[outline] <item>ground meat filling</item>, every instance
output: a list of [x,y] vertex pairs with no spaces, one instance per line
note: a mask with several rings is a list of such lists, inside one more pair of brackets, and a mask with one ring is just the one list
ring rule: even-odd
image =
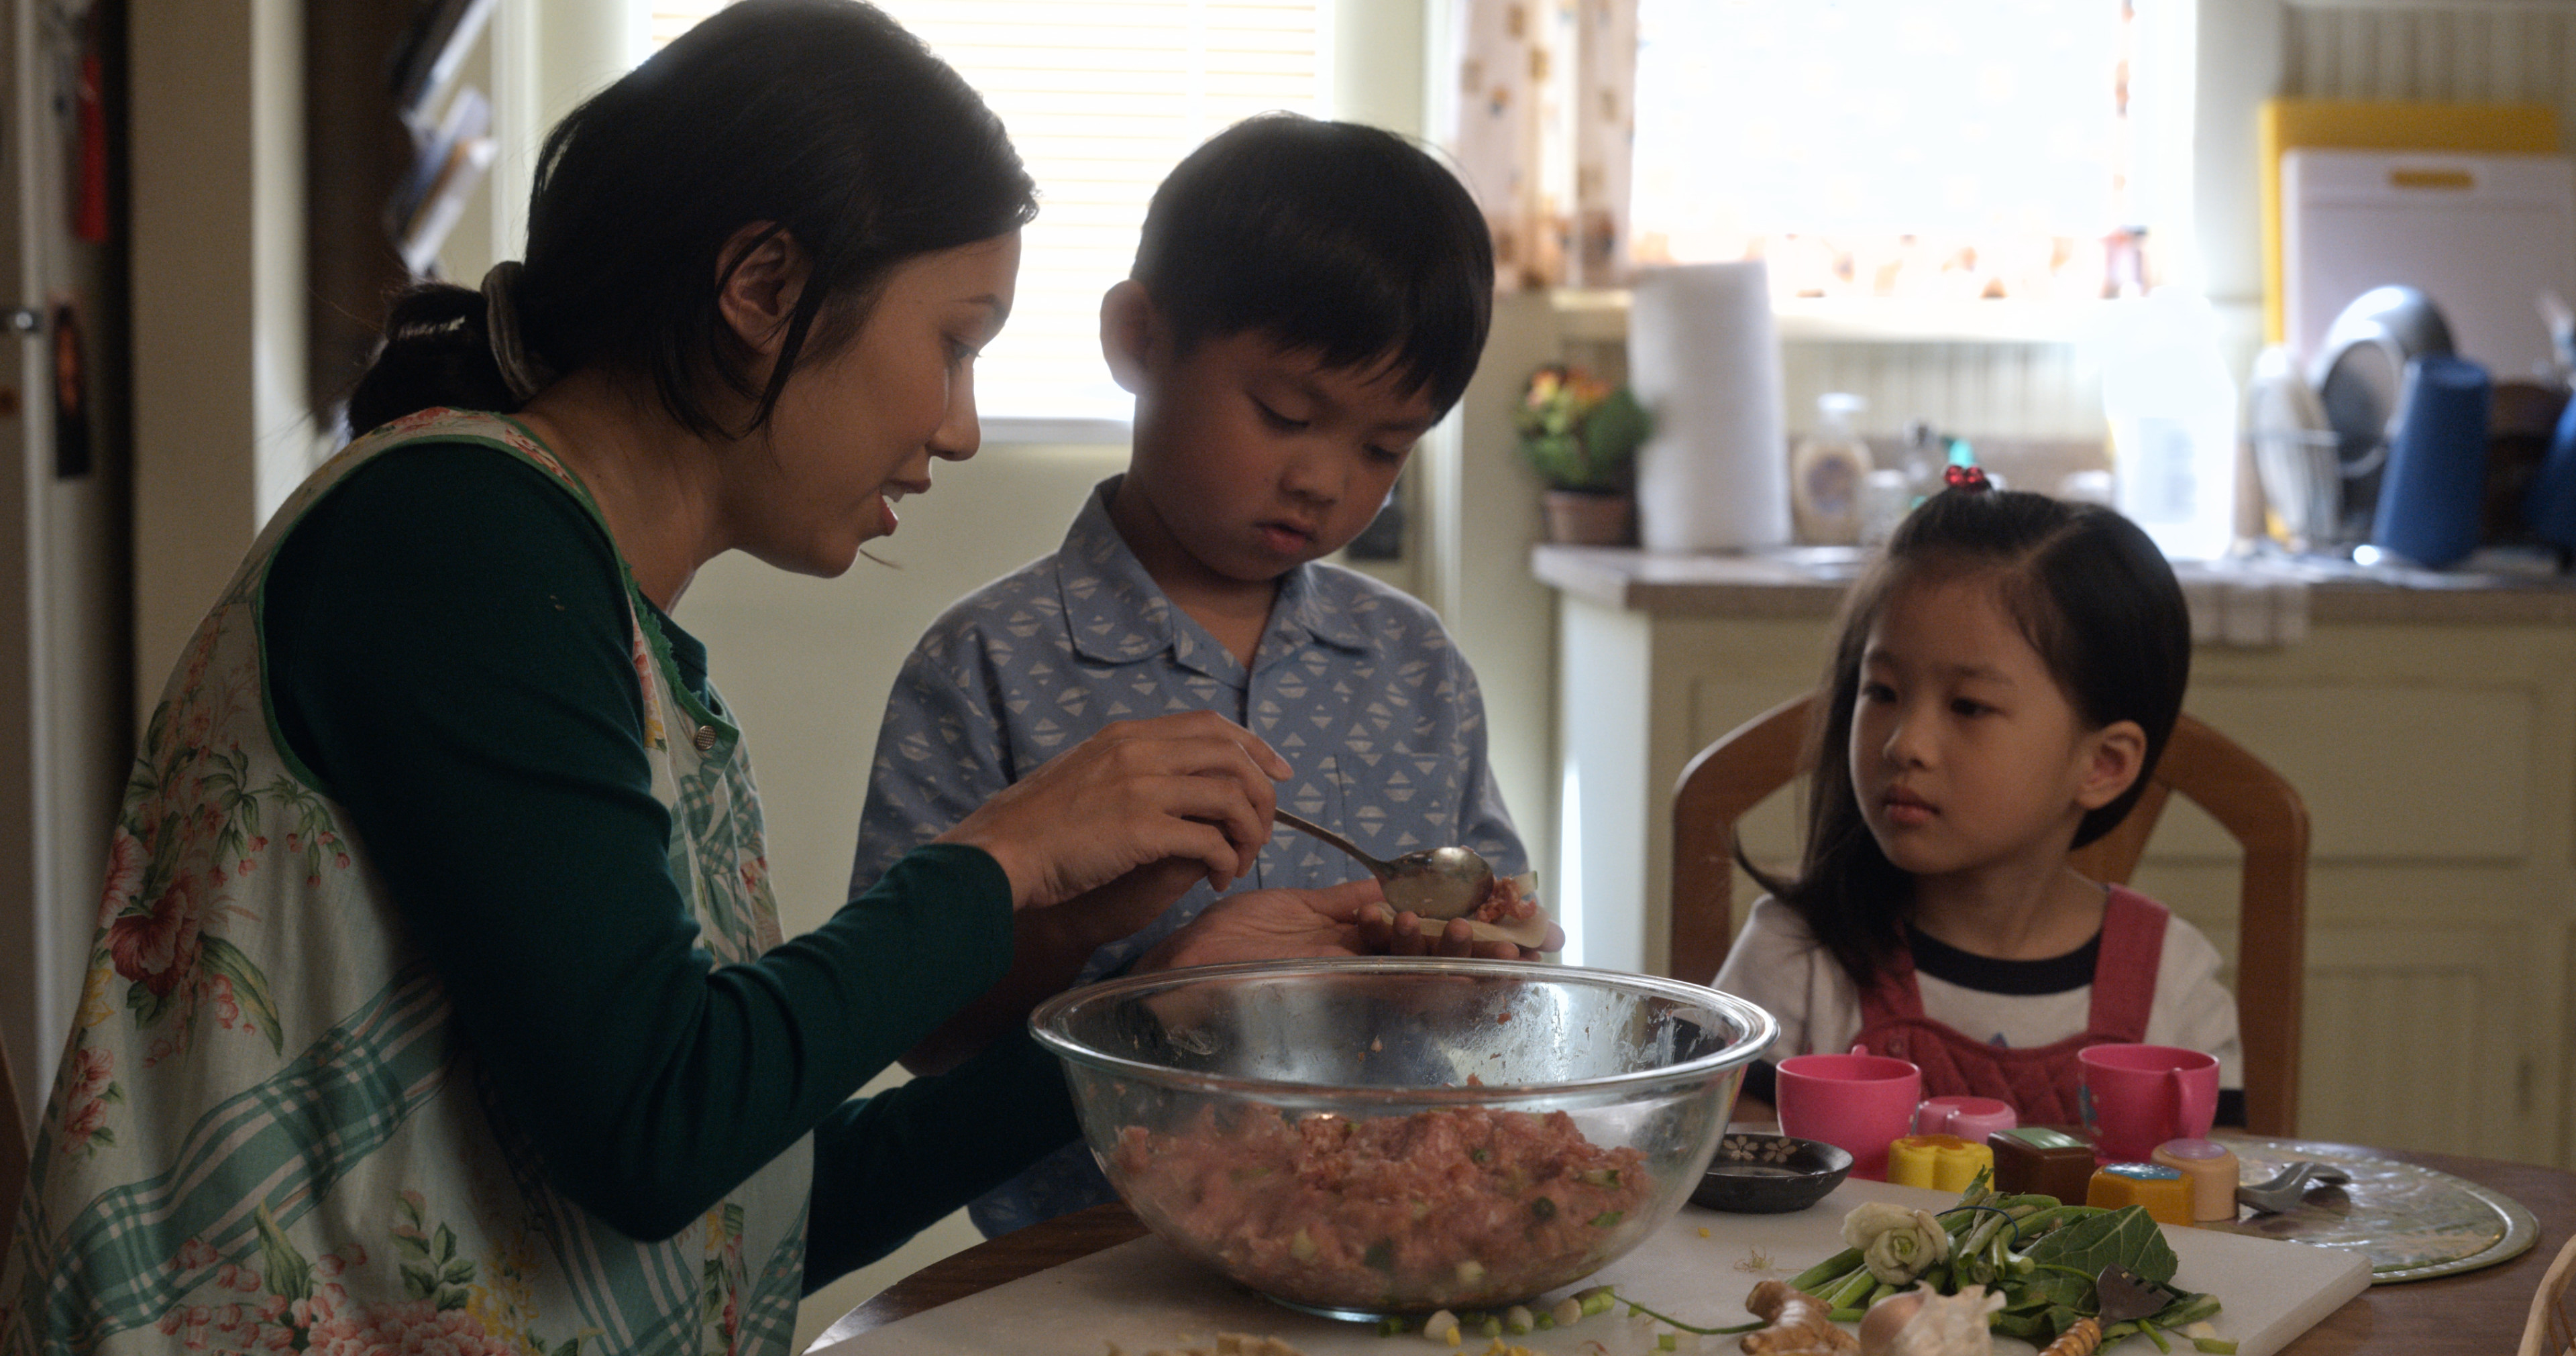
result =
[[1620,1223],[1651,1194],[1638,1149],[1602,1149],[1585,1139],[1567,1114],[1443,1109],[1357,1122],[1321,1115],[1293,1122],[1258,1107],[1222,1120],[1210,1112],[1181,1134],[1158,1134],[1134,1125],[1123,1131],[1109,1167],[1127,1199],[1177,1237],[1199,1240],[1235,1275],[1266,1293],[1313,1304],[1356,1307],[1495,1305],[1518,1301],[1586,1274],[1605,1259]]
[[1537,902],[1523,899],[1515,881],[1510,878],[1496,875],[1486,897],[1469,916],[1475,920],[1493,924],[1505,925],[1519,922],[1534,916],[1538,911]]

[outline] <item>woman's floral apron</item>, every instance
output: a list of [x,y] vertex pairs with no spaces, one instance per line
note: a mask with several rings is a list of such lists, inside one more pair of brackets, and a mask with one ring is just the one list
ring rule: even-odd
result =
[[[120,813],[81,1008],[37,1136],[29,1188],[0,1277],[0,1356],[103,1351],[677,1353],[786,1350],[801,1289],[811,1140],[800,1141],[673,1239],[645,1244],[619,1234],[558,1193],[524,1140],[488,1112],[472,1058],[452,1044],[448,1001],[332,802],[285,756],[269,710],[259,620],[263,583],[277,547],[302,513],[367,458],[408,440],[473,441],[502,448],[551,473],[596,516],[586,490],[517,424],[491,415],[429,410],[370,433],[319,469],[282,508],[195,636],[148,726]],[[718,965],[751,960],[780,940],[752,778],[734,724],[686,690],[629,579],[628,595],[656,794],[673,812],[668,864]]]

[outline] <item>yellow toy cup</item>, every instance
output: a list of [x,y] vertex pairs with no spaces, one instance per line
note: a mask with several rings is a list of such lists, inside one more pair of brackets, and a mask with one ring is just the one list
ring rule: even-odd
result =
[[1980,1170],[1992,1170],[1992,1151],[1987,1145],[1972,1143],[1953,1134],[1910,1135],[1890,1142],[1887,1178],[1891,1183],[1947,1191],[1964,1191]]

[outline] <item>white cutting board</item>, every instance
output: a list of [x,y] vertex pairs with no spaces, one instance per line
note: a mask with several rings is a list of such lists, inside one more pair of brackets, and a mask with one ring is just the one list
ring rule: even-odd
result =
[[2576,305],[2576,162],[2561,156],[2293,148],[2281,157],[2283,299],[2287,342],[2303,366],[2314,360],[2327,328],[2348,303],[2373,287],[2394,283],[2419,288],[2431,297],[2449,325],[2457,352],[2485,366],[2496,379],[2529,378],[2552,358],[2549,337],[2533,298],[2545,286]]
[[[1102,1356],[1113,1347],[1130,1355],[1211,1344],[1221,1331],[1276,1338],[1311,1356],[1405,1356],[1428,1348],[1419,1336],[1385,1339],[1370,1325],[1319,1319],[1272,1304],[1191,1263],[1149,1236],[807,1353],[846,1356],[922,1352],[1041,1356]],[[1623,1295],[1706,1327],[1743,1323],[1742,1299],[1761,1278],[1787,1279],[1842,1248],[1839,1232],[1844,1215],[1864,1200],[1885,1200],[1934,1210],[1956,1204],[1956,1194],[1851,1180],[1807,1211],[1784,1215],[1728,1215],[1687,1205],[1658,1235],[1577,1287],[1609,1282]],[[2269,1356],[2370,1285],[2369,1263],[2362,1255],[2290,1242],[2167,1226],[2165,1232],[2181,1261],[2176,1284],[2219,1296],[2218,1335],[2238,1341],[2239,1356]],[[1613,1354],[1647,1346],[1617,1318],[1604,1314],[1572,1327],[1510,1339],[1537,1352],[1570,1356],[1586,1340],[1599,1339]],[[2154,1356],[2153,1345],[2139,1337],[2109,1349],[2119,1356]],[[1733,1353],[1736,1338],[1708,1338],[1701,1351]],[[2030,1353],[2027,1343],[1997,1338],[1997,1352]],[[1471,1336],[1465,1351],[1483,1351],[1486,1339]]]

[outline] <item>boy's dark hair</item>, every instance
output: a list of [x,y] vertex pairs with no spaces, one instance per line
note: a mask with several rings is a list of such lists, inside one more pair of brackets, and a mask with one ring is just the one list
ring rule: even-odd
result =
[[1152,197],[1131,276],[1143,284],[1184,354],[1201,342],[1257,330],[1291,350],[1313,352],[1329,368],[1384,362],[1407,394],[1427,388],[1436,411],[1445,413],[1462,395],[1480,357],[1491,317],[1494,269],[1491,241],[1481,212],[1458,179],[1424,151],[1389,131],[1276,112],[1246,119],[1209,140],[1175,167]]
[[[954,71],[893,20],[859,0],[742,0],[714,14],[567,116],[545,139],[533,192],[523,272],[516,287],[517,323],[527,354],[559,375],[602,365],[649,381],[676,423],[701,436],[739,436],[765,423],[801,356],[827,354],[854,334],[889,272],[909,258],[1006,234],[1035,217],[1035,187],[996,116]],[[433,405],[515,410],[490,351],[485,300],[472,289],[428,282],[407,290],[393,306],[382,347],[349,402],[353,433]],[[718,257],[741,228],[763,221],[795,238],[812,269],[765,387],[751,385],[746,352],[718,310],[719,292],[754,244]],[[721,429],[706,403],[715,388],[759,401],[747,428]]]
[[1864,991],[1900,945],[1913,897],[1913,879],[1887,859],[1865,821],[1852,780],[1848,750],[1868,635],[1891,601],[1911,586],[1930,581],[1988,581],[2085,726],[2094,730],[2125,719],[2141,726],[2147,743],[2137,777],[2123,795],[2083,816],[2071,844],[2081,848],[2113,830],[2143,794],[2181,710],[2191,660],[2191,621],[2178,583],[2163,554],[2137,525],[2111,509],[2020,492],[1951,490],[1936,495],[1904,520],[1881,555],[1847,598],[1804,761],[1810,772],[1806,844],[1798,877],[1781,882],[1745,863],[1759,883],[1803,918],[1811,932]]

